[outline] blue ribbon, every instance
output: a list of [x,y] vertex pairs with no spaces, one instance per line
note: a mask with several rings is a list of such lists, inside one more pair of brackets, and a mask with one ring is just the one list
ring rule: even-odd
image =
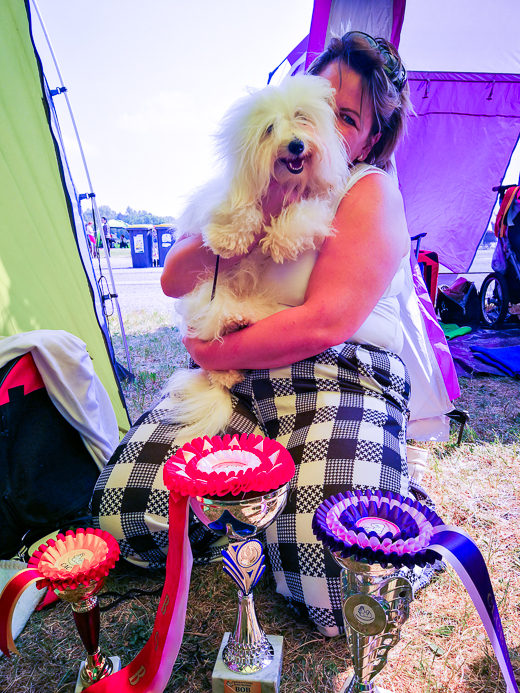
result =
[[449,562],[459,576],[468,592],[479,614],[496,656],[507,686],[507,693],[520,693],[515,679],[490,578],[485,561],[478,547],[468,534],[459,528],[448,525],[435,526],[431,544],[427,548],[436,552]]

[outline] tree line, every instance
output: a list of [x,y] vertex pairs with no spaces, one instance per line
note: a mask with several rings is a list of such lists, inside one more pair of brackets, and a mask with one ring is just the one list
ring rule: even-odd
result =
[[[175,218],[171,216],[158,216],[144,210],[135,210],[128,206],[124,213],[117,212],[105,204],[98,207],[100,217],[104,217],[108,220],[114,219],[122,221],[129,225],[150,224],[154,225],[164,223],[171,223],[175,222]],[[83,218],[85,222],[93,221],[92,208],[83,210]]]

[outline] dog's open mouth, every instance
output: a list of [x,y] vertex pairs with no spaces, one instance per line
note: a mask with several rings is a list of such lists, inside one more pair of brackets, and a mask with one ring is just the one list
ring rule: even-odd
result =
[[304,158],[302,157],[290,158],[292,159],[284,158],[280,159],[281,162],[284,163],[290,173],[295,174],[299,174],[303,171],[304,167]]

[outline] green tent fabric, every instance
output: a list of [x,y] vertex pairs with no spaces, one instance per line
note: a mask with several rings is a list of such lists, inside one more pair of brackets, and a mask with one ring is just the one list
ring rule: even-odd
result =
[[85,342],[96,372],[107,391],[113,404],[120,431],[127,432],[129,422],[103,332],[97,320],[89,283],[78,251],[69,198],[66,194],[58,154],[49,124],[46,98],[43,91],[38,64],[31,39],[27,8],[24,0],[1,0],[0,5],[0,335],[6,336],[39,329],[60,329],[71,333]]

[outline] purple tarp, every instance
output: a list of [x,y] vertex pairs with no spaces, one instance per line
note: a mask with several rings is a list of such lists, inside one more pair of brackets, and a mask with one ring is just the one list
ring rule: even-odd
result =
[[416,113],[410,125],[408,137],[396,153],[396,162],[411,235],[427,232],[422,248],[438,252],[441,263],[458,274],[469,269],[479,243],[487,227],[496,196],[492,188],[500,184],[520,132],[520,74],[430,73],[411,72],[409,76],[412,100]]

